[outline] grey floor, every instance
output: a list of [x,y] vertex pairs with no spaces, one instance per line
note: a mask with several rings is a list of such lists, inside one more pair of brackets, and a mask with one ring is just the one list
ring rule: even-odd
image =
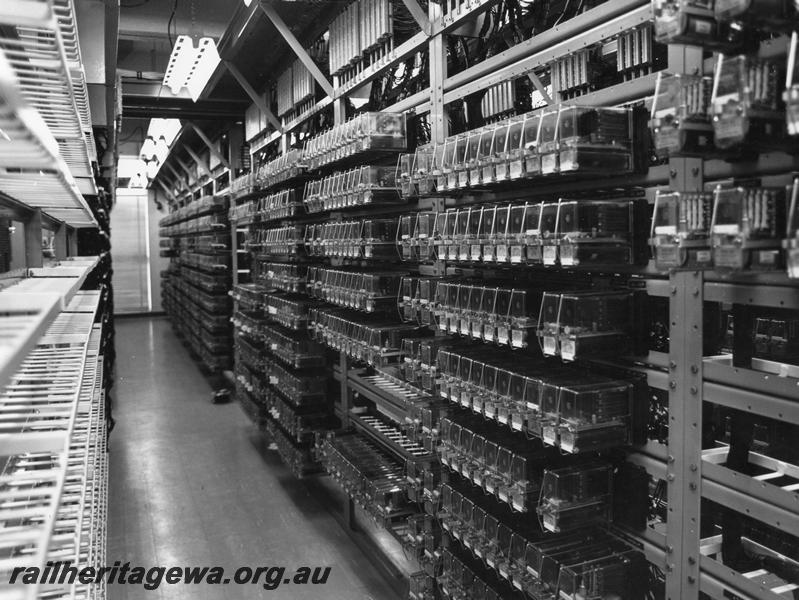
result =
[[150,592],[137,585],[111,585],[108,591],[108,600],[251,600],[261,598],[285,600],[395,600],[396,594],[315,496],[283,467],[276,453],[268,450],[237,404],[215,405],[210,402],[211,389],[164,318],[119,319],[116,323],[117,379],[113,395],[117,425],[110,439],[110,469],[108,563],[129,561],[132,566],[221,566],[230,571],[239,566],[286,566],[290,571],[302,565],[333,567],[328,583],[323,586],[286,585],[267,592],[259,585],[163,585]]

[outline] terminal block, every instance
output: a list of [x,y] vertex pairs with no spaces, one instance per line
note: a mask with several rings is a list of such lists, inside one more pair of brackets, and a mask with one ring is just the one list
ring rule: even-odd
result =
[[489,263],[494,263],[496,260],[496,224],[497,222],[496,217],[499,207],[493,205],[481,207],[481,217],[476,242],[480,249],[475,252],[474,248],[471,250],[473,255],[477,254],[482,262]]
[[546,531],[559,532],[572,530],[598,524],[607,524],[611,521],[612,467],[606,464],[576,466],[544,471],[542,490],[537,510]]
[[496,182],[495,161],[496,157],[493,150],[493,140],[496,129],[496,125],[488,125],[479,130],[476,162],[473,166],[470,177],[483,184],[490,184]]
[[505,154],[506,156],[507,171],[509,180],[517,180],[523,178],[525,174],[524,133],[524,125],[525,115],[511,117],[508,121],[508,126],[506,150]]
[[359,259],[389,259],[394,257],[398,223],[397,219],[370,219],[329,223],[318,225],[309,225],[306,230],[306,250],[309,255]]
[[785,113],[779,89],[783,72],[777,61],[760,59],[749,56],[725,56],[720,53],[715,69],[711,108],[713,118],[714,140],[717,147],[724,150],[749,151],[763,151],[787,148],[788,144],[785,128]]
[[678,268],[690,265],[698,267],[711,265],[710,232],[713,207],[713,195],[708,192],[671,192],[657,191],[651,229],[650,243],[653,249],[656,266],[662,270]]
[[444,549],[442,562],[443,566],[442,574],[438,578],[438,587],[443,598],[454,600],[478,599],[485,600],[498,600],[503,596],[491,586],[481,579],[466,565],[455,556],[448,549]]
[[593,174],[618,174],[632,171],[633,166],[632,147],[632,113],[630,109],[572,106],[562,106],[556,111],[544,112],[541,121],[538,146],[541,157],[542,174],[547,175],[558,173]]
[[786,192],[785,188],[746,187],[723,188],[719,185],[714,192],[714,204],[711,228],[711,239],[714,267],[723,270],[771,270],[779,266],[782,237],[786,222]]
[[257,169],[255,177],[256,185],[263,189],[302,175],[307,169],[307,162],[301,149],[293,149],[271,161],[263,164]]
[[433,231],[434,239],[434,243],[438,260],[449,260],[456,261],[458,249],[455,240],[458,212],[457,210],[446,210],[448,211],[436,213],[435,221]]
[[349,121],[309,139],[305,144],[303,155],[310,169],[315,169],[367,151],[393,150],[400,151],[407,147],[406,126],[405,114],[396,113],[369,112],[358,115]]
[[270,293],[264,295],[264,307],[269,319],[289,329],[296,331],[306,331],[310,325],[309,314],[312,309],[320,305],[318,302],[309,299],[303,296],[297,296],[286,294],[280,294]]
[[470,133],[466,132],[455,136],[455,147],[451,170],[448,176],[448,189],[463,189],[469,187],[469,163],[468,156],[469,134]]
[[714,9],[717,0],[652,0],[655,41],[667,44],[681,44],[696,45],[716,49],[724,49],[741,45],[743,35],[740,27],[734,27],[717,19]]
[[714,11],[716,18],[720,21],[732,21],[763,30],[778,32],[790,31],[799,18],[799,7],[791,0],[714,0]]
[[397,296],[398,309],[403,322],[415,322],[423,326],[430,326],[435,327],[436,323],[432,309],[438,282],[438,278],[425,278],[403,277],[400,283],[399,292]]
[[527,346],[529,330],[534,327],[533,311],[537,310],[540,298],[531,291],[505,288],[496,288],[446,282],[442,282],[437,285],[435,310],[440,331],[522,349]]
[[267,256],[294,256],[303,255],[305,243],[304,232],[303,228],[299,226],[288,226],[279,228],[258,230],[258,234],[255,241],[255,246],[253,249]]
[[402,153],[398,158],[396,173],[396,179],[400,189],[400,194],[403,199],[408,199],[418,197],[418,188],[414,180],[413,176],[415,168],[415,162],[416,154]]
[[597,354],[622,353],[629,350],[633,318],[633,295],[629,292],[595,292],[559,293],[545,292],[542,299],[537,332],[541,349],[545,356],[557,356],[566,361],[573,361],[588,356],[596,356]]
[[383,310],[393,305],[396,299],[400,280],[400,275],[394,272],[372,272],[366,273],[334,270],[319,268],[312,269],[309,278],[309,291],[313,292],[314,296],[330,303],[349,308],[372,313]]
[[541,174],[541,167],[540,156],[538,151],[539,135],[541,120],[541,115],[537,114],[526,114],[523,125],[523,131],[521,143],[521,153],[524,163],[524,172],[526,177],[535,177]]
[[663,158],[670,156],[702,156],[714,151],[713,130],[710,111],[710,102],[713,81],[711,77],[706,77],[695,75],[659,73],[649,123],[653,135],[656,152]]
[[611,597],[626,598],[634,598],[642,596],[641,591],[646,585],[642,577],[647,568],[646,560],[642,553],[632,550],[609,554],[603,557],[588,560],[575,564],[561,566],[559,573],[557,586],[559,597],[565,600],[600,600]]
[[465,162],[465,167],[469,184],[472,187],[479,186],[482,182],[482,176],[481,167],[479,159],[481,147],[480,141],[486,128],[473,129],[468,134]]
[[435,259],[435,226],[438,213],[426,212],[420,212],[410,215],[403,215],[400,219],[397,234],[397,243],[402,260],[418,262],[428,262]]
[[291,218],[297,215],[302,203],[293,189],[286,190],[258,199],[253,215],[256,221],[261,222]]
[[560,264],[565,267],[597,265],[622,265],[646,262],[643,243],[639,243],[637,232],[638,220],[649,211],[645,200],[561,200],[558,204],[555,237],[558,242],[558,256]]
[[328,382],[326,376],[318,374],[318,370],[300,370],[286,366],[271,357],[263,357],[262,372],[266,382],[296,406],[304,406],[310,404],[318,404],[326,395]]
[[395,169],[388,167],[365,165],[343,172],[339,172],[322,179],[306,183],[303,199],[307,212],[311,213],[378,204],[403,202]]
[[432,144],[427,144],[417,148],[414,157],[413,167],[411,177],[416,186],[418,195],[423,196],[427,195],[435,190],[435,178],[433,175],[435,150]]
[[509,150],[508,145],[509,123],[507,119],[497,123],[494,128],[494,132],[492,138],[491,157],[490,161],[484,163],[484,168],[490,168],[489,165],[493,164],[493,182],[500,182],[509,180],[509,170],[508,166]]
[[310,312],[311,332],[317,340],[340,352],[344,353],[354,360],[363,362],[371,366],[379,367],[395,364],[402,358],[402,339],[418,332],[415,326],[386,321],[378,317],[365,318],[349,311],[317,309]]
[[562,451],[573,454],[626,445],[631,442],[631,420],[633,400],[633,385],[625,381],[613,381],[598,377],[584,376],[575,376],[572,383],[561,385],[546,384],[542,399],[542,438],[546,444],[559,447]]
[[375,220],[370,219],[354,222],[350,227],[350,235],[345,235],[343,239],[344,245],[351,248],[350,252],[353,257],[367,259],[390,257],[394,255],[393,246],[396,235],[396,229],[397,223],[395,219]]
[[431,168],[431,174],[435,182],[435,189],[439,192],[456,188],[457,176],[454,171],[456,142],[455,136],[446,138],[442,143],[435,144],[433,154]]

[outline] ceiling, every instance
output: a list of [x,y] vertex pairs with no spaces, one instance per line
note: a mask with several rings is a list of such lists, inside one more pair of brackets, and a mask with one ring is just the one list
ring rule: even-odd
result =
[[[215,38],[222,60],[232,62],[254,89],[261,93],[277,77],[279,69],[294,59],[292,51],[255,1],[248,7],[240,0],[122,0],[120,12],[117,69],[122,78],[123,121],[119,139],[119,153],[137,155],[146,134],[149,119],[155,117],[171,117],[194,121],[212,140],[220,132],[225,122],[243,122],[245,111],[253,102],[224,65],[220,64],[197,103],[191,101],[186,91],[176,96],[161,84],[176,35],[196,33]],[[270,3],[300,42],[307,46],[321,35],[335,16],[353,0],[262,0]],[[179,141],[197,151],[204,147],[201,139],[188,129]],[[179,149],[174,149],[167,162],[176,162],[176,157],[187,161],[187,156]]]
[[[252,101],[224,66],[220,65],[199,101],[193,104],[186,93],[176,97],[161,85],[176,34],[198,33],[215,38],[222,58],[231,61],[257,91],[262,92],[269,81],[276,79],[276,69],[294,59],[291,50],[255,1],[247,8],[241,0],[124,0],[120,15],[117,67],[122,76],[123,117],[177,116],[179,112],[182,118],[241,119]],[[302,1],[265,0],[271,3],[301,43],[309,44],[326,30],[330,21],[350,0],[322,0]],[[169,34],[166,29],[175,8]]]
[[123,117],[171,117],[179,113],[186,118],[196,118],[207,115],[217,118],[227,118],[240,115],[248,103],[241,90],[230,90],[231,96],[222,94],[213,101],[202,101],[196,106],[185,92],[177,97],[161,85],[175,39],[178,35],[194,33],[220,40],[241,2],[230,0],[122,0],[120,11],[117,69],[122,77]]

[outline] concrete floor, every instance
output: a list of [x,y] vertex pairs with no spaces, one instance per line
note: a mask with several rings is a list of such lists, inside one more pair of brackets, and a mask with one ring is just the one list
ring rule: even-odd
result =
[[108,600],[251,600],[262,598],[285,600],[396,600],[396,593],[315,496],[283,466],[276,452],[266,449],[260,434],[254,429],[237,404],[212,405],[210,388],[164,318],[135,318],[116,321],[117,379],[113,394],[116,425],[110,440],[110,465],[108,565],[117,560],[143,566],[221,566],[231,573],[238,566],[286,566],[288,574],[301,565],[333,567],[326,586],[285,585],[268,592],[259,585],[163,585],[157,590],[147,591],[138,585],[111,585],[108,591]]

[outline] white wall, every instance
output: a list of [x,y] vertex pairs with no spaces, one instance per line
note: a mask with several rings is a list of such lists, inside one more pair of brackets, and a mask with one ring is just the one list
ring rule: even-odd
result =
[[150,275],[150,264],[148,198],[148,190],[119,188],[116,192],[116,201],[111,214],[111,239],[114,274],[114,305],[116,314],[144,313],[150,312],[152,307]]

